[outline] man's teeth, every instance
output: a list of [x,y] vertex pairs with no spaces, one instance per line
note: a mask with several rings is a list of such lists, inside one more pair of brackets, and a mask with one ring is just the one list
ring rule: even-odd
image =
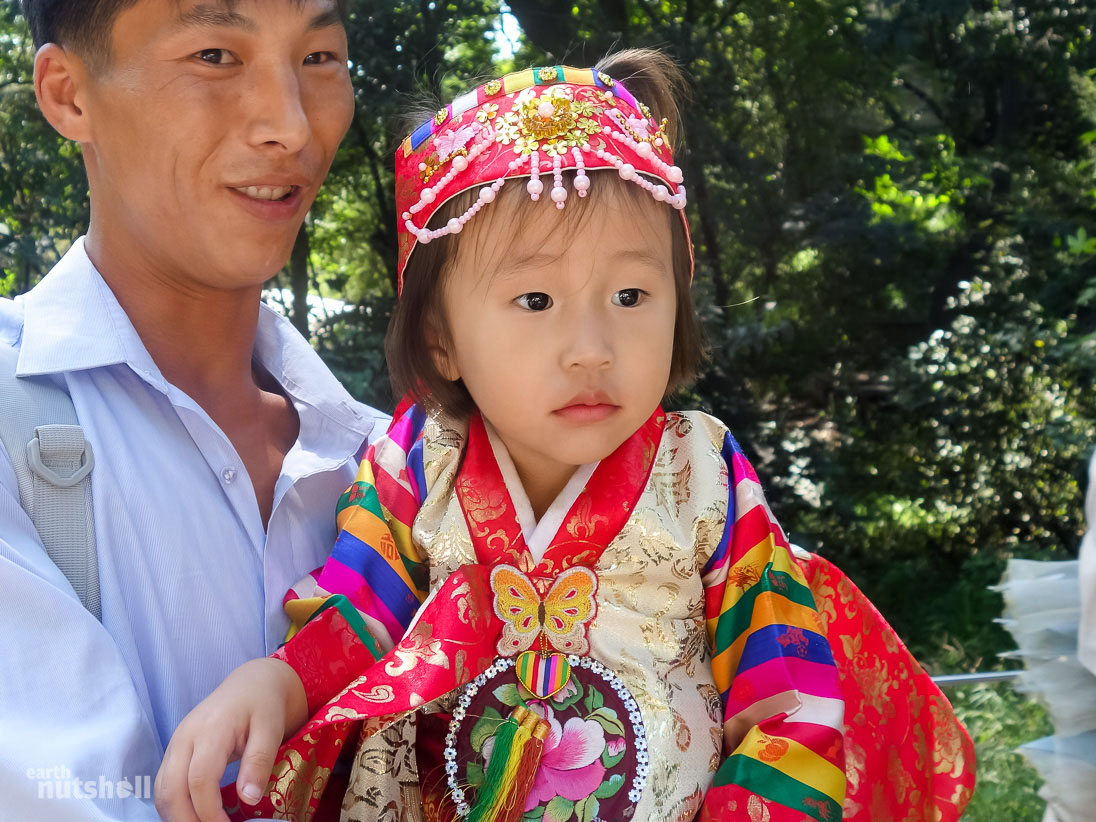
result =
[[250,198],[262,200],[280,200],[287,196],[293,190],[293,186],[281,186],[277,187],[261,186],[250,186],[236,189]]

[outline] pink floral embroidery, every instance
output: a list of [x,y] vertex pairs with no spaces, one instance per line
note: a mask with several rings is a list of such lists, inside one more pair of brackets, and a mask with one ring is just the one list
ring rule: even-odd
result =
[[575,717],[568,719],[562,728],[549,708],[546,717],[551,727],[549,735],[545,741],[541,761],[525,807],[526,811],[548,802],[557,795],[576,802],[592,794],[601,784],[606,770],[599,759],[606,746],[604,730],[598,722]]
[[476,130],[473,126],[467,125],[460,128],[435,136],[434,146],[438,156],[444,160],[457,151],[465,147],[475,134]]
[[606,749],[610,757],[616,756],[619,754],[625,749],[626,745],[625,739],[622,737],[614,737],[607,742]]

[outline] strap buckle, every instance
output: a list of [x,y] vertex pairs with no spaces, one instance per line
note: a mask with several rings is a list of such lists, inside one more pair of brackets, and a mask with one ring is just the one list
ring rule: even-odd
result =
[[80,464],[71,476],[62,476],[43,462],[41,450],[41,442],[37,432],[35,437],[28,443],[27,448],[28,463],[30,468],[43,479],[61,488],[69,488],[78,484],[89,475],[94,466],[94,458],[91,443],[85,440]]

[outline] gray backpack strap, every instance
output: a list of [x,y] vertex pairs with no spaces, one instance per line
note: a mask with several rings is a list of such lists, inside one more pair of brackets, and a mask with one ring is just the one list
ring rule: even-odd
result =
[[94,462],[91,446],[85,439],[69,395],[47,378],[16,378],[18,351],[0,342],[0,439],[11,460],[19,487],[20,503],[34,524],[49,556],[73,586],[82,603],[97,619],[101,619],[97,556],[95,543],[90,475]]

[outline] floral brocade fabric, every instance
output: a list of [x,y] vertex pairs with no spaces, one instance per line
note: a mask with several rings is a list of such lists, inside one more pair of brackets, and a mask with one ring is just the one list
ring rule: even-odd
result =
[[[720,762],[723,742],[719,695],[712,677],[704,608],[704,589],[700,572],[721,538],[727,509],[728,477],[719,453],[724,430],[716,421],[702,415],[689,416],[689,436],[676,436],[685,418],[671,415],[647,482],[630,517],[593,566],[598,579],[597,614],[589,628],[590,656],[615,671],[638,703],[647,728],[651,765],[646,789],[631,818],[638,820],[692,820]],[[417,516],[412,537],[429,558],[432,587],[437,587],[456,569],[477,561],[468,525],[491,521],[507,500],[477,496],[472,512],[463,511],[457,494],[444,492],[455,485],[459,450],[441,445],[463,440],[463,432],[432,434],[428,424],[424,459],[427,482],[433,490]],[[592,508],[571,527],[579,538],[596,527],[602,513]],[[554,822],[581,822],[581,809],[562,815],[566,801],[552,807]],[[527,554],[515,552],[506,558],[527,574],[535,571]]]
[[[795,556],[770,513],[755,473],[721,423],[700,413],[659,414],[588,483],[539,563],[525,547],[504,486],[493,479],[472,431],[439,418],[424,419],[400,445],[399,459],[367,458],[340,520],[340,540],[320,579],[320,610],[279,653],[303,678],[313,718],[280,752],[267,794],[258,806],[245,810],[228,787],[224,796],[232,818],[268,816],[312,822],[340,817],[349,822],[450,822],[481,784],[493,753],[494,730],[513,707],[534,704],[549,729],[520,822],[747,820],[751,822],[826,822],[844,817],[862,822],[950,822],[962,813],[974,784],[973,748],[949,705],[874,608],[837,569],[817,557]],[[519,681],[517,649],[525,646],[496,609],[501,600],[520,615],[535,595],[550,614],[553,585],[571,574],[585,597],[584,577],[595,579],[593,616],[581,634],[561,625],[560,640],[574,643],[571,681],[545,697],[535,700]],[[333,776],[339,755],[351,764],[348,789]],[[500,599],[494,577],[505,571],[510,599]],[[347,565],[364,545],[372,564]]]
[[847,792],[842,819],[858,822],[953,822],[960,818],[972,795],[975,783],[975,751],[971,739],[955,715],[946,697],[914,658],[879,612],[849,578],[825,559],[812,554],[801,561],[833,649],[846,706],[845,732]]

